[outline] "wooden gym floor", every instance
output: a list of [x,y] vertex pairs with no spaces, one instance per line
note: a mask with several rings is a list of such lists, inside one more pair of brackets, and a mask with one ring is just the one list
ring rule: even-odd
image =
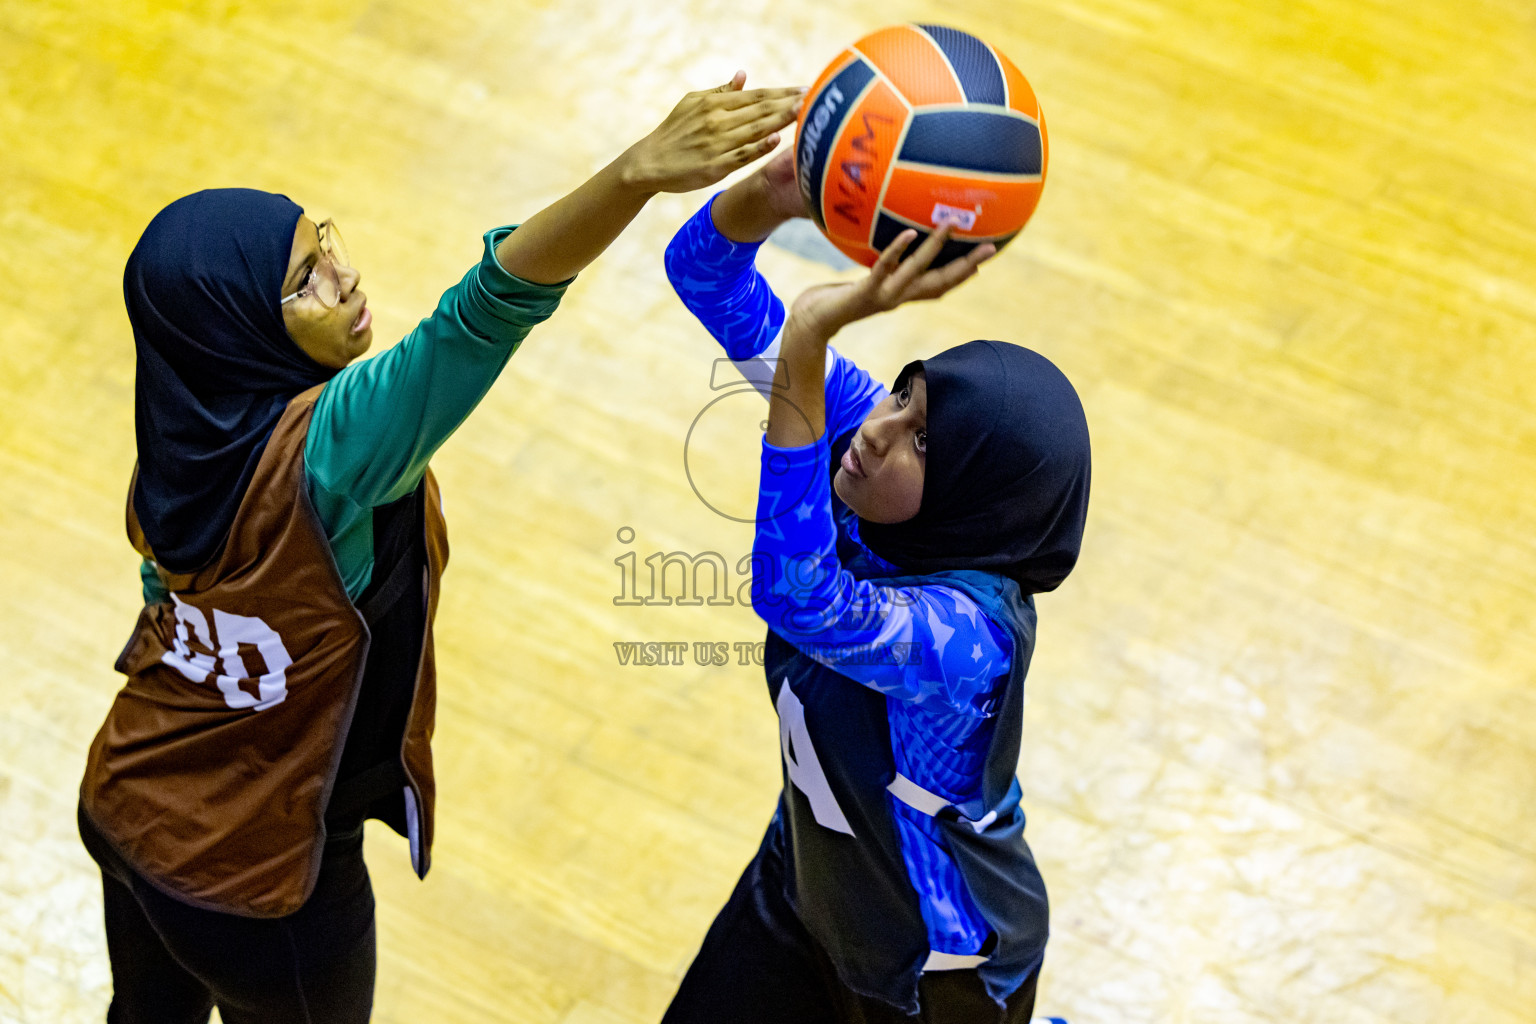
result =
[[[1517,0],[1345,0],[1239,4],[1200,0],[854,0],[836,5],[795,0],[394,0],[0,1],[0,1021],[100,1021],[109,995],[97,876],[76,838],[72,811],[84,750],[119,683],[110,666],[134,619],[139,590],[120,512],[132,461],[132,347],[119,289],[124,258],[152,213],[181,193],[242,184],[281,191],[342,225],[369,294],[381,345],[405,332],[478,254],[482,230],[527,216],[650,129],[682,94],[747,68],[756,84],[806,83],[845,42],[892,20],[938,21],[983,34],[1030,75],[1049,118],[1053,160],[1041,210],[1021,240],[952,299],[859,326],[840,347],[887,380],[908,359],[981,335],[1039,348],[1074,379],[1090,413],[1097,467],[1084,559],[1065,588],[1042,599],[1021,769],[1033,843],[1054,897],[1054,930],[1038,1010],[1089,1022],[1515,1023],[1536,1020],[1536,82],[1536,14]],[[751,544],[748,528],[705,508],[684,474],[683,444],[711,391],[712,344],[667,290],[658,254],[703,194],[661,198],[580,282],[437,461],[455,547],[440,624],[440,839],[428,881],[410,877],[402,842],[379,826],[368,841],[379,906],[378,1022],[629,1024],[654,1021],[761,833],[779,784],[776,724],[757,668],[619,665],[615,642],[759,640],[750,608],[616,605],[627,555],[718,552],[732,569]],[[688,444],[695,486],[726,510],[751,506],[759,408],[723,402]],[[761,264],[787,295],[833,272],[771,246]]]

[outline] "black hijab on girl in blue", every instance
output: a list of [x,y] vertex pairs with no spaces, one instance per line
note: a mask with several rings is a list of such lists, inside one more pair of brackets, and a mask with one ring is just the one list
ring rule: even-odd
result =
[[124,274],[125,300],[137,350],[135,422],[138,462],[132,502],[156,561],[169,570],[185,573],[202,567],[220,551],[273,427],[293,396],[335,375],[303,353],[285,330],[280,299],[301,208],[286,197],[248,189],[218,189],[199,192],[174,201],[152,220],[130,256]]
[[901,523],[879,524],[859,519],[860,538],[879,556],[909,572],[922,573],[953,569],[982,569],[1016,579],[1025,595],[1053,590],[1066,578],[1078,559],[1089,499],[1090,451],[1086,418],[1078,395],[1063,373],[1043,355],[1010,343],[979,339],[905,366],[896,380],[897,393],[919,369],[925,373],[927,394],[927,442],[923,491],[918,515]]

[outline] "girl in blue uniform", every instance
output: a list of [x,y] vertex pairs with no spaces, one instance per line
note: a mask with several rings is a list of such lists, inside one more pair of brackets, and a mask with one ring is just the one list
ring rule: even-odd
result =
[[1085,415],[1071,384],[1045,357],[1006,342],[973,341],[903,367],[889,391],[826,344],[842,326],[909,301],[937,298],[974,273],[993,250],[987,245],[940,269],[927,269],[948,235],[942,228],[902,259],[916,232],[899,236],[864,280],[807,290],[788,314],[753,266],[757,246],[780,222],[804,214],[788,153],[716,198],[683,227],[667,251],[667,273],[682,299],[770,401],[754,549],[753,607],[770,626],[764,664],[780,721],[785,787],[761,847],[706,937],[665,1018],[665,1024],[697,1022],[1029,1021],[1048,931],[1045,889],[1027,845],[1017,779],[1024,678],[1034,643],[1033,595],[1059,586],[1076,562],[1086,513],[1090,462]]

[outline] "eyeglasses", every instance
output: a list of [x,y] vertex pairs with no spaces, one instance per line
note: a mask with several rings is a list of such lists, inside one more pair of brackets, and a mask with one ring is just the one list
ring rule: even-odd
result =
[[312,296],[327,308],[335,308],[340,300],[340,285],[338,268],[350,266],[343,241],[332,220],[328,219],[317,226],[319,246],[322,255],[311,270],[306,281],[299,290],[281,299],[282,306],[301,297]]

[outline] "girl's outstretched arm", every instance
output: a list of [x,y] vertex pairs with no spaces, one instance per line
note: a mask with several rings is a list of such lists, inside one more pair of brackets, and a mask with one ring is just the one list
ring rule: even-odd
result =
[[660,126],[571,193],[533,216],[498,245],[496,257],[506,271],[531,283],[554,284],[573,277],[606,249],[652,196],[660,192],[683,192],[705,187],[772,151],[779,144],[778,132],[794,119],[804,90],[794,87],[743,91],[746,73],[738,71],[731,81],[713,89],[687,94]]
[[306,466],[311,498],[326,528],[349,594],[359,595],[371,579],[373,509],[410,493],[418,485],[432,455],[478,404],[528,333],[555,312],[570,278],[599,255],[656,190],[702,187],[775,146],[777,129],[791,118],[798,98],[798,89],[742,91],[743,73],[723,87],[686,96],[665,122],[585,184],[518,227],[498,227],[486,234],[482,258],[399,345],[341,371],[322,391],[306,443]]

